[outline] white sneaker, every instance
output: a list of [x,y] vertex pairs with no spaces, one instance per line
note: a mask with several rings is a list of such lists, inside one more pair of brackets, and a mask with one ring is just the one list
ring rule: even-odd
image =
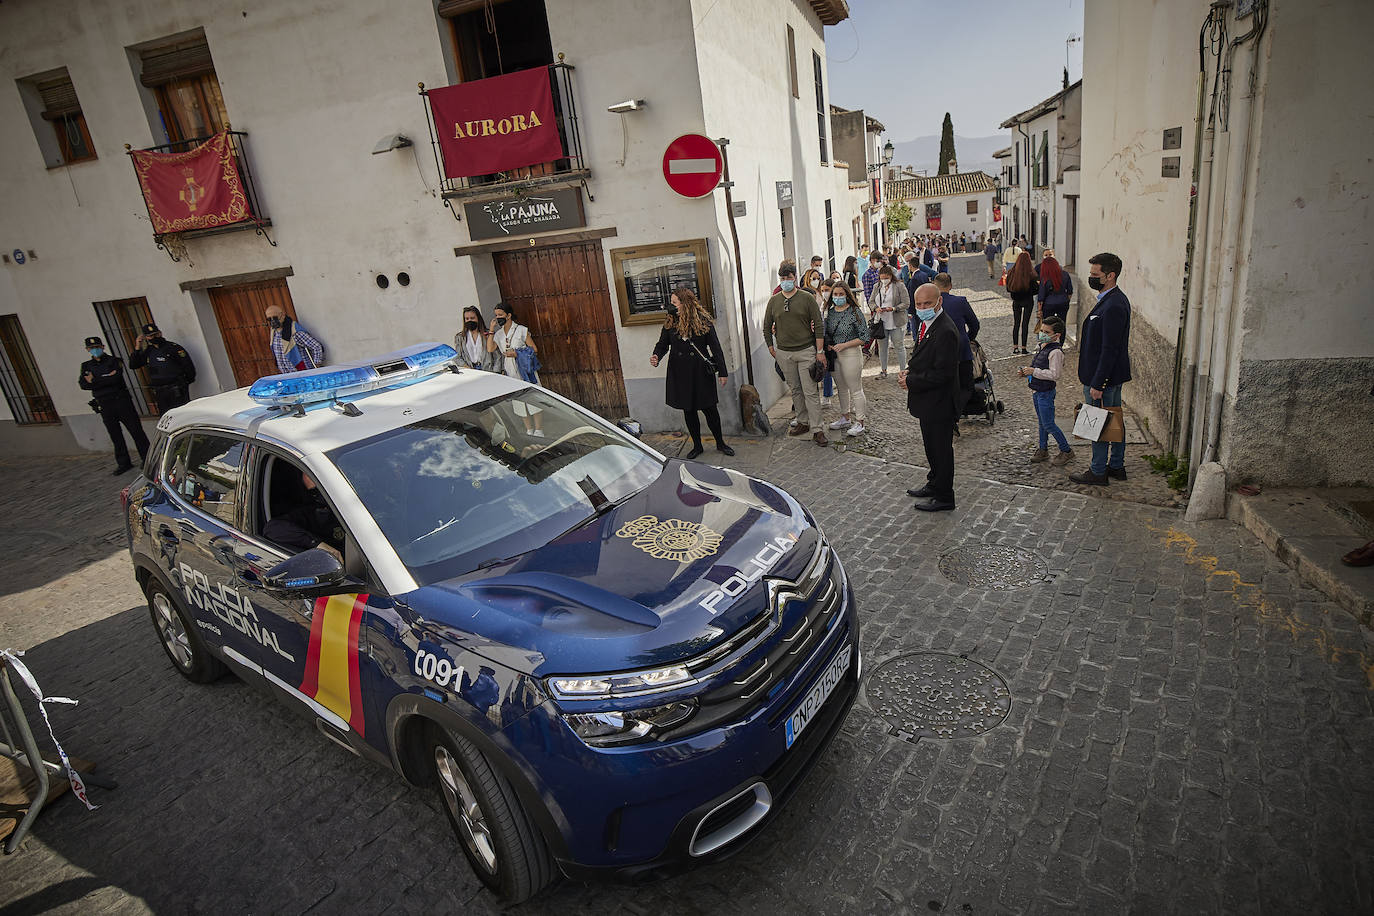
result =
[[867,431],[865,427],[862,423],[858,423],[851,426],[847,431],[846,435],[853,437],[859,436]]
[[839,430],[851,426],[852,421],[847,418],[842,417],[834,421],[829,424],[829,429],[834,430]]
[[529,431],[531,436],[540,438],[544,438],[546,433],[541,429],[533,429]]

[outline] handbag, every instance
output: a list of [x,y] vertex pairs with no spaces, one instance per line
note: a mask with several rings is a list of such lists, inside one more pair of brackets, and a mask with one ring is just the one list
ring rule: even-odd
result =
[[826,370],[826,366],[822,361],[812,360],[808,370],[808,375],[813,382],[818,383],[823,381]]
[[1072,433],[1075,437],[1094,442],[1098,441],[1110,413],[1104,408],[1090,404],[1084,403],[1079,406]]
[[887,333],[881,318],[875,315],[869,325],[870,339],[872,341],[882,340],[886,338]]

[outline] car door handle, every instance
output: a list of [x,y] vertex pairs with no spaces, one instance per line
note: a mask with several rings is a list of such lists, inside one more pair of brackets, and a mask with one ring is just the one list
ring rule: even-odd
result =
[[164,525],[158,529],[158,538],[163,541],[169,544],[178,544],[180,539],[168,526]]
[[191,522],[184,519],[180,519],[176,522],[178,528],[184,536],[194,536],[200,533],[200,529]]

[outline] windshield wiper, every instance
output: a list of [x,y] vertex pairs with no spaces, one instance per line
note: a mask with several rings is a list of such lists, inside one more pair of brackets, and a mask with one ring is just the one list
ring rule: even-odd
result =
[[613,501],[604,501],[594,507],[588,516],[570,527],[553,538],[549,542],[557,540],[579,529],[594,520],[609,513],[642,491],[633,491]]

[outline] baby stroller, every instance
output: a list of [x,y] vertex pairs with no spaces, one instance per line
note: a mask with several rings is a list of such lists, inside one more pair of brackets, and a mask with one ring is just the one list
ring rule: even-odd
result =
[[990,424],[994,423],[996,414],[1004,413],[1004,403],[996,398],[992,373],[983,350],[976,340],[970,339],[969,343],[973,356],[973,389],[968,401],[964,406],[961,417],[985,417]]

